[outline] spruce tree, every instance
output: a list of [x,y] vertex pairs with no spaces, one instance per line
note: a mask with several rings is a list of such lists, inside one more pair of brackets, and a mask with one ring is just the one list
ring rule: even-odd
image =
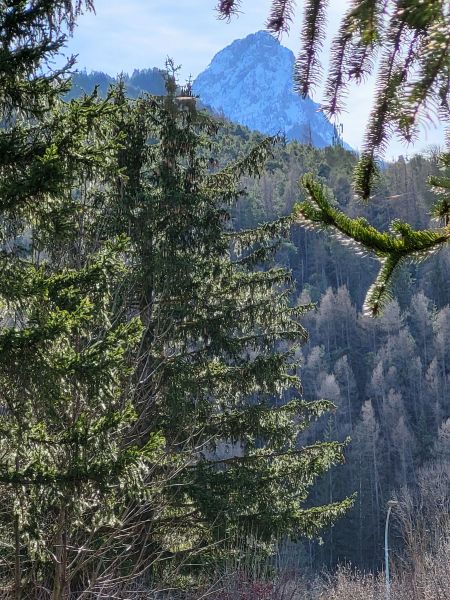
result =
[[117,101],[122,107],[122,123],[125,145],[118,158],[124,173],[117,189],[116,228],[128,231],[133,245],[134,286],[129,308],[139,312],[145,330],[136,377],[140,418],[133,435],[144,444],[150,431],[161,432],[165,440],[165,460],[152,475],[161,481],[161,498],[145,511],[146,522],[139,543],[146,538],[149,562],[156,556],[181,560],[216,555],[221,548],[236,551],[236,543],[251,535],[267,545],[286,535],[294,537],[313,534],[344,512],[351,500],[315,507],[307,505],[308,489],[331,465],[342,460],[342,443],[321,441],[305,448],[298,445],[299,433],[332,405],[325,401],[307,402],[302,395],[295,352],[306,336],[299,319],[307,307],[292,305],[290,273],[266,261],[275,251],[291,221],[285,219],[250,230],[234,231],[229,212],[243,192],[239,182],[244,175],[258,177],[275,141],[269,137],[245,156],[219,170],[214,159],[214,137],[218,123],[197,108],[189,87],[179,90],[169,63],[166,97],[144,97],[131,104],[119,90]]
[[138,448],[127,441],[127,434],[136,418],[130,377],[133,354],[142,334],[141,324],[124,312],[121,298],[129,280],[126,265],[127,242],[123,235],[107,240],[102,229],[109,210],[105,182],[120,175],[115,158],[119,141],[110,128],[115,108],[109,101],[99,102],[94,94],[66,105],[58,99],[67,88],[65,70],[52,71],[48,64],[64,43],[64,32],[71,29],[82,6],[65,1],[15,2],[0,2],[1,42],[0,85],[0,209],[1,269],[0,292],[0,491],[2,506],[0,521],[0,588],[12,598],[67,598],[100,585],[118,569],[114,567],[123,545],[117,532],[121,530],[123,514],[131,499],[143,493],[142,479],[162,440],[156,435],[147,437],[147,443]]

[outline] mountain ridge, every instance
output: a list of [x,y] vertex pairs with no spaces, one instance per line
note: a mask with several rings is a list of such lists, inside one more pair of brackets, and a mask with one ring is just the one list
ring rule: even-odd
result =
[[88,73],[84,70],[75,71],[72,76],[72,88],[65,96],[66,101],[78,97],[84,93],[89,94],[93,92],[96,86],[101,97],[105,97],[110,86],[117,83],[120,78],[123,80],[128,97],[137,98],[142,92],[154,95],[165,95],[164,70],[155,67],[146,69],[135,69],[131,75],[124,73],[119,76],[115,77],[100,71],[92,71]]

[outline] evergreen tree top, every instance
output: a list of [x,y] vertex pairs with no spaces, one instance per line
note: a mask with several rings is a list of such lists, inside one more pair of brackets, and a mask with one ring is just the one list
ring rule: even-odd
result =
[[74,57],[70,58],[62,68],[54,69],[50,61],[57,55],[67,38],[73,31],[77,17],[85,10],[94,10],[93,0],[1,0],[0,5],[0,114],[2,119],[21,114],[29,116],[39,114],[61,94],[64,75],[74,63]]

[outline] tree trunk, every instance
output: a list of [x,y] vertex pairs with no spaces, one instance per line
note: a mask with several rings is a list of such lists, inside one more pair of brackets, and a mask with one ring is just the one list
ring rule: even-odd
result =
[[21,571],[20,548],[20,538],[19,519],[19,515],[14,515],[14,527],[15,549],[15,561],[14,591],[14,600],[21,600],[22,593],[21,592]]
[[66,507],[63,502],[61,508],[59,518],[55,556],[56,554],[55,579],[52,600],[64,600],[67,587],[67,533],[66,526],[67,518]]

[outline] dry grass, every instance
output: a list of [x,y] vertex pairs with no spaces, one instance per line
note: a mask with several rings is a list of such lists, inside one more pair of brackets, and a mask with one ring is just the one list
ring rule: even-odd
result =
[[[223,578],[214,590],[207,590],[195,596],[191,596],[190,600],[340,600],[385,600],[386,596],[384,574],[374,575],[354,572],[347,568],[341,568],[332,576],[309,581],[289,573],[277,578],[252,577],[247,573],[238,571]],[[395,569],[391,587],[391,600],[450,600],[450,535],[444,537],[435,549],[414,562],[414,567],[408,570]]]

